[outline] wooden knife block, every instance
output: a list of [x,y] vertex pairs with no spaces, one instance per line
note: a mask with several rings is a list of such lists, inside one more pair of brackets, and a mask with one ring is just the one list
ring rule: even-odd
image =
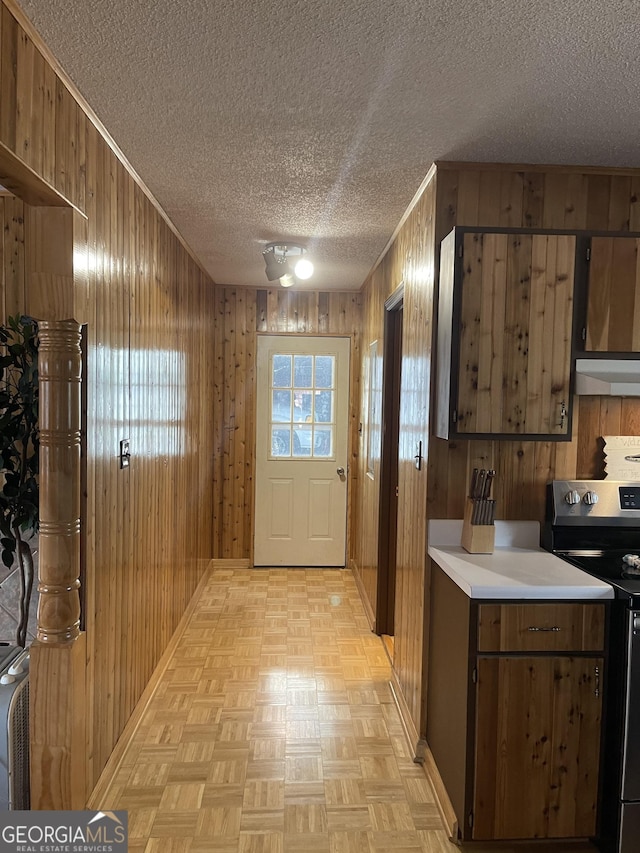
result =
[[494,552],[495,534],[495,527],[493,524],[481,525],[475,525],[471,523],[474,505],[474,501],[469,498],[466,499],[461,542],[462,547],[469,553],[476,554],[490,554]]

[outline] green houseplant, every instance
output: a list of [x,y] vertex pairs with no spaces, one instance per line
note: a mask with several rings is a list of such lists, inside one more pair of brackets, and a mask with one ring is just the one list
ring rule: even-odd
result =
[[16,635],[16,644],[24,648],[34,577],[34,560],[28,537],[38,531],[39,511],[39,487],[38,476],[39,456],[38,401],[39,396],[38,371],[37,326],[29,317],[13,316],[0,329],[0,446],[1,469],[0,474],[0,542],[2,563],[9,568],[17,561],[20,581],[19,606],[19,619]]

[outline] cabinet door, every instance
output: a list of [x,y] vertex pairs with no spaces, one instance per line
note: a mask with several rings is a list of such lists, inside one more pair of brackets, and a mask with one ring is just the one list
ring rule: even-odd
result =
[[458,390],[455,430],[460,434],[567,435],[571,354],[575,252],[575,237],[570,235],[483,233],[463,233],[459,336]]
[[593,237],[590,243],[589,280],[585,350],[589,351],[606,352],[640,352],[640,239],[631,237]]
[[475,755],[472,838],[476,840],[495,839],[587,837],[595,833],[596,822],[601,718],[600,686],[603,669],[603,658],[539,657],[508,657],[479,658],[477,672]]

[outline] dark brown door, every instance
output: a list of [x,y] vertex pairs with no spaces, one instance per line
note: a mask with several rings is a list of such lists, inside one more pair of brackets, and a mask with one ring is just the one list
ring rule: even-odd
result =
[[377,633],[393,636],[394,632],[395,587],[396,583],[397,510],[399,423],[402,351],[402,329],[403,323],[402,296],[401,291],[386,302],[383,365],[382,440],[381,463],[377,602],[376,625]]

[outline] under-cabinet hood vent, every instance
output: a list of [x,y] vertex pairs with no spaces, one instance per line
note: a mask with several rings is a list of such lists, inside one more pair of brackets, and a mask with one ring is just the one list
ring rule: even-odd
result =
[[628,396],[640,396],[640,359],[576,359],[576,393],[580,395]]

